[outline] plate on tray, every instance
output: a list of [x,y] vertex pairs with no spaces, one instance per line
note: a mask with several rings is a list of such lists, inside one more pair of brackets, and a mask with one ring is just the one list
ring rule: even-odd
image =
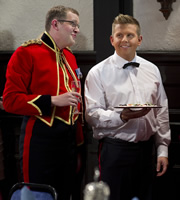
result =
[[136,105],[138,106],[134,105],[120,105],[113,108],[118,108],[116,109],[120,108],[120,109],[124,108],[128,108],[135,111],[140,110],[144,108],[162,108],[162,106],[154,105]]

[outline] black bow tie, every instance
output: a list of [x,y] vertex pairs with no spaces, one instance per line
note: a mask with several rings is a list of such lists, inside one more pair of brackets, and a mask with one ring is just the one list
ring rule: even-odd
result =
[[139,67],[140,64],[135,62],[131,62],[124,64],[123,69],[127,68],[129,66]]

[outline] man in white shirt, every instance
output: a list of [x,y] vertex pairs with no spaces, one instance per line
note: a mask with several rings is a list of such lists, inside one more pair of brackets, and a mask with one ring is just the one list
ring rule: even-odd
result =
[[[92,126],[94,137],[100,141],[99,146],[99,163],[101,174],[101,179],[109,184],[111,193],[110,200],[129,200],[136,196],[142,200],[153,199],[153,193],[154,179],[155,175],[161,176],[166,172],[168,165],[168,146],[170,142],[169,113],[168,115],[168,102],[162,82],[160,73],[157,67],[152,63],[136,55],[136,50],[142,41],[139,22],[131,16],[119,14],[114,20],[112,27],[112,34],[110,38],[111,43],[115,50],[114,54],[92,68],[87,75],[85,83],[85,99],[86,109],[85,114],[87,122]],[[123,109],[115,108],[119,105],[136,104],[151,104],[161,106],[161,108],[143,108],[137,111],[132,110],[128,108]],[[157,157],[156,169],[153,153],[154,146],[156,147]],[[127,62],[128,66],[123,67]]]

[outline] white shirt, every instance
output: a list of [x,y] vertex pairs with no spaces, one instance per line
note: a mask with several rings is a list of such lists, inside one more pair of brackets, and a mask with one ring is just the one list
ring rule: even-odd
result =
[[[121,68],[128,62],[115,53],[113,55],[91,68],[86,78],[85,85],[85,101],[86,107],[85,116],[88,123],[92,126],[95,139],[100,139],[104,137],[119,138],[131,142],[146,141],[153,135],[155,135],[158,156],[163,156],[168,157],[168,146],[170,142],[169,114],[168,111],[168,103],[162,82],[160,73],[157,67],[152,63],[136,55],[132,61],[140,63],[140,66],[137,68],[130,66],[125,69]],[[163,106],[162,107],[153,109],[145,116],[136,119],[132,119],[125,123],[120,119],[120,113],[122,110],[113,108],[121,104],[127,104],[130,103],[150,103]]]

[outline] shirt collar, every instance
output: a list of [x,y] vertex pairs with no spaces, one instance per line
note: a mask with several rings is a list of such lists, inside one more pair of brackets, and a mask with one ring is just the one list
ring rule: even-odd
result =
[[135,56],[132,61],[128,61],[119,56],[116,52],[115,50],[113,57],[113,61],[116,67],[120,69],[123,68],[124,64],[128,63],[129,62],[136,62],[137,58],[137,54],[135,54]]

